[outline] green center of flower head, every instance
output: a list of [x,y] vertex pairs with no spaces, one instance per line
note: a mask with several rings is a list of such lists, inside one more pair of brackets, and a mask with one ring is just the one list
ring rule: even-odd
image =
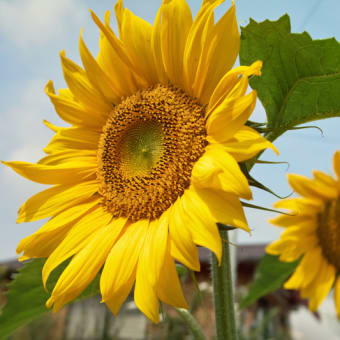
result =
[[163,147],[163,137],[161,124],[156,121],[145,121],[130,127],[122,138],[121,143],[121,166],[126,176],[146,176],[156,165],[161,158]]
[[317,233],[320,245],[322,249],[323,255],[327,258],[328,262],[332,264],[340,271],[340,197],[336,200],[327,202],[323,211],[318,214],[318,224]]
[[128,97],[113,109],[109,116],[100,139],[98,150],[98,167],[97,174],[99,185],[99,189],[104,207],[116,217],[125,217],[132,221],[137,221],[141,219],[155,220],[165,211],[183,194],[185,189],[189,187],[192,169],[195,163],[203,153],[206,145],[205,114],[204,107],[178,87],[158,84]]

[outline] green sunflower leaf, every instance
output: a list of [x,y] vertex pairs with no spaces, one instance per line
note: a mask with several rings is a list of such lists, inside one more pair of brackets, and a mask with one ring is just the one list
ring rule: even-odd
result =
[[247,295],[242,299],[239,305],[239,308],[244,308],[250,305],[262,297],[280,288],[296,268],[300,260],[293,262],[281,262],[278,256],[273,256],[266,253],[258,265],[255,273],[255,277]]
[[[4,340],[18,328],[27,324],[35,319],[39,318],[50,310],[45,307],[45,303],[50,295],[44,288],[42,282],[41,274],[45,259],[36,259],[30,262],[25,263],[9,286],[7,297],[7,302],[2,311],[0,318],[0,340]],[[58,278],[67,265],[69,261],[66,261],[56,268],[51,274],[47,284],[50,293],[56,283]],[[81,295],[78,299],[80,299],[95,295],[99,292],[99,274],[95,279]]]
[[248,65],[257,60],[263,60],[262,76],[250,79],[250,86],[258,91],[258,96],[266,110],[268,127],[273,130],[266,135],[268,139],[273,140],[288,130],[300,124],[321,119],[340,116],[340,43],[333,38],[314,41],[306,31],[300,34],[291,33],[289,15],[285,15],[276,21],[266,21],[259,23],[251,19],[248,25],[242,28],[240,58],[241,65]]

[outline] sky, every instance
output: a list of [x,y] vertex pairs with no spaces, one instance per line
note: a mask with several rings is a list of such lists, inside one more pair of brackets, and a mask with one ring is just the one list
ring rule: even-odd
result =
[[[0,159],[8,161],[15,160],[35,162],[43,156],[42,149],[53,135],[41,122],[45,119],[57,125],[65,125],[54,112],[52,105],[44,92],[44,87],[48,80],[53,80],[56,88],[65,87],[60,65],[59,52],[64,49],[68,57],[80,64],[78,41],[80,29],[84,28],[84,39],[94,55],[98,52],[98,30],[92,21],[88,9],[93,9],[99,17],[103,18],[105,11],[113,9],[115,1],[67,0],[50,1],[42,0],[0,0],[0,101],[1,105],[0,144]],[[337,17],[340,12],[340,0],[236,0],[237,19],[240,25],[245,26],[252,17],[255,21],[276,20],[286,12],[291,16],[292,32],[308,31],[314,39],[333,37],[340,39],[340,25]],[[280,152],[278,157],[271,151],[266,151],[260,159],[267,160],[289,162],[288,172],[298,173],[310,176],[313,168],[332,173],[331,159],[335,150],[340,149],[339,125],[340,117],[314,123],[323,130],[323,135],[316,129],[292,131],[279,138],[275,143]],[[44,222],[15,224],[18,207],[36,192],[43,190],[44,186],[28,181],[1,164],[0,169],[0,214],[1,218],[0,235],[0,261],[14,257],[17,242],[39,228]],[[252,231],[251,236],[241,230],[237,234],[238,244],[268,242],[278,237],[280,231],[266,222],[273,214],[252,209],[247,209],[246,214]],[[253,176],[280,195],[285,196],[291,192],[286,180],[287,165],[256,165],[251,172]],[[127,0],[123,3],[137,15],[152,23],[161,1],[157,0],[144,1],[134,0]],[[254,190],[254,204],[270,207],[278,199],[267,193]],[[251,119],[262,122],[266,119],[264,110],[259,102]],[[200,7],[200,0],[187,1],[195,15]],[[217,18],[231,5],[229,0],[216,11]],[[111,17],[112,25],[116,29],[116,24]]]

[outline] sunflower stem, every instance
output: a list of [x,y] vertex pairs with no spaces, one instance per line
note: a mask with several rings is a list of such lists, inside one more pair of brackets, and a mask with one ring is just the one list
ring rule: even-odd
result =
[[212,252],[211,259],[211,265],[213,288],[216,329],[216,340],[237,340],[237,332],[234,307],[233,288],[233,282],[231,272],[231,266],[229,244],[228,231],[219,229],[222,240],[222,257],[221,264],[219,267],[217,257]]
[[195,340],[206,340],[206,338],[200,326],[191,313],[186,309],[180,308],[175,308],[181,318],[186,324],[189,328]]

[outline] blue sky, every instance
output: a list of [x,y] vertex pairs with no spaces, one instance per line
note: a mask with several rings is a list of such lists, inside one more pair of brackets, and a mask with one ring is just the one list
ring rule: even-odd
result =
[[[84,27],[84,37],[87,44],[94,54],[98,51],[98,30],[91,20],[88,9],[93,9],[101,19],[107,9],[113,10],[114,1],[68,0],[49,1],[43,0],[0,0],[0,51],[1,79],[0,86],[1,118],[0,133],[1,137],[0,152],[0,159],[9,160],[36,161],[43,156],[41,149],[46,145],[51,137],[51,133],[42,123],[43,118],[56,124],[63,124],[58,118],[43,90],[48,80],[52,79],[57,87],[65,87],[59,61],[59,52],[65,48],[67,56],[79,63],[78,42],[80,28]],[[236,0],[237,15],[240,25],[245,26],[251,17],[257,21],[267,19],[275,20],[285,13],[290,15],[293,32],[308,31],[314,39],[325,38],[334,36],[340,40],[340,28],[338,17],[340,10],[340,1],[336,0]],[[281,154],[278,158],[270,151],[264,153],[262,159],[289,162],[289,171],[304,174],[310,176],[313,168],[332,173],[331,158],[336,149],[340,149],[339,117],[315,123],[323,129],[324,137],[315,129],[289,132],[275,142]],[[1,165],[0,172],[1,201],[0,205],[1,227],[0,260],[15,256],[15,248],[20,239],[36,230],[42,223],[29,223],[16,225],[15,221],[18,207],[33,194],[41,190],[43,186],[26,180]],[[277,237],[279,231],[265,221],[273,215],[255,210],[247,210],[247,216],[253,232],[251,236],[241,231],[237,234],[239,243],[267,242]],[[291,193],[286,181],[287,166],[283,165],[263,165],[254,167],[253,176],[282,196]],[[143,1],[126,0],[124,5],[138,15],[152,23],[161,0]],[[270,207],[276,199],[267,193],[254,191],[254,204],[262,205]],[[264,121],[265,115],[262,107],[259,103],[251,120]],[[200,0],[188,1],[195,15],[200,5]],[[217,17],[230,6],[230,0],[217,9]],[[112,17],[113,28],[115,25]]]

